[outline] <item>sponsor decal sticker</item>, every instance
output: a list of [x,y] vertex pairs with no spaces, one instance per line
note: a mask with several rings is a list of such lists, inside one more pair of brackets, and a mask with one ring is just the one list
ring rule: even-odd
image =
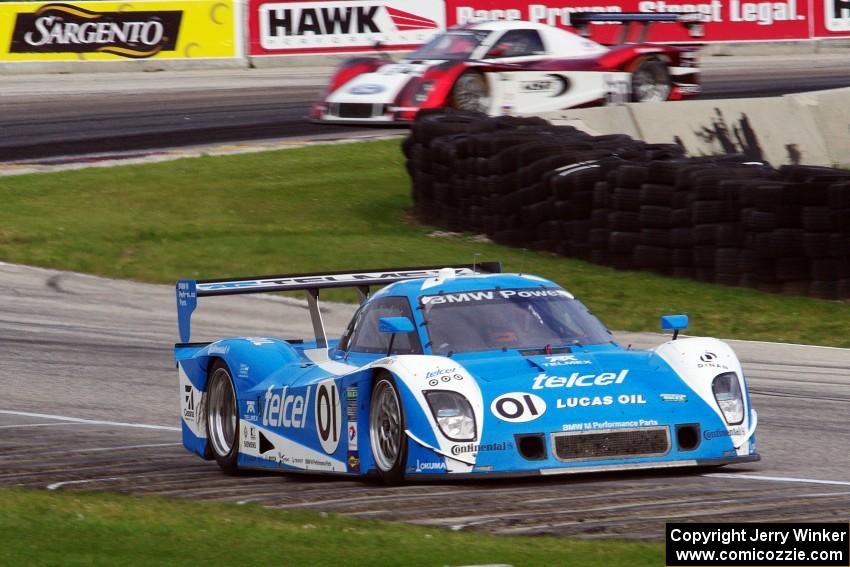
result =
[[554,297],[561,297],[572,298],[572,296],[564,290],[560,289],[531,289],[529,290],[497,290],[444,294],[427,296],[423,296],[419,299],[423,305],[436,305],[448,303],[458,303],[488,301],[498,301],[515,298]]
[[656,426],[660,424],[655,420],[649,420],[639,419],[641,420],[617,421],[594,421],[566,424],[562,425],[562,431],[566,432],[579,431],[588,431],[595,430],[646,427]]
[[492,401],[490,408],[492,414],[499,419],[504,421],[518,423],[533,421],[545,413],[546,409],[546,404],[544,400],[538,396],[534,394],[522,392],[511,392],[499,396]]
[[348,451],[347,462],[348,467],[351,472],[360,472],[360,460],[357,452]]
[[184,385],[183,410],[183,417],[189,420],[193,420],[197,418],[196,412],[194,394],[194,387],[190,384]]
[[557,388],[587,387],[594,386],[607,386],[613,384],[619,384],[623,383],[628,374],[628,370],[624,369],[617,372],[609,372],[598,374],[583,374],[579,372],[575,372],[568,376],[557,376],[541,373],[533,379],[532,389]]
[[542,366],[549,367],[567,366],[576,365],[585,365],[592,364],[592,360],[578,358],[576,355],[568,354],[562,355],[551,355],[545,357],[546,362],[542,362]]
[[320,383],[316,391],[315,414],[315,424],[321,445],[325,453],[332,454],[336,451],[340,440],[341,432],[341,407],[338,389],[334,380],[330,379]]
[[346,401],[346,414],[348,426],[347,431],[347,436],[348,450],[358,450],[358,445],[357,414],[358,392],[356,387],[350,387],[345,389]]
[[441,462],[421,461],[417,458],[415,468],[415,472],[431,472],[436,471],[445,472],[447,469],[446,462]]
[[262,420],[262,425],[301,429],[305,426],[307,417],[307,410],[311,394],[311,386],[308,386],[304,394],[294,394],[290,393],[287,385],[280,390],[280,394],[274,393],[274,386],[270,386],[266,392]]
[[242,448],[246,449],[250,449],[257,450],[258,448],[257,430],[253,427],[245,427],[243,430]]
[[728,370],[728,366],[720,362],[719,363],[718,355],[714,353],[709,351],[705,351],[699,358],[701,362],[697,364],[697,368],[715,368],[719,369]]
[[348,450],[358,450],[358,439],[357,422],[351,422],[348,426],[347,439],[348,437]]
[[688,402],[687,395],[683,394],[660,393],[661,400],[665,402]]
[[349,93],[357,95],[368,95],[377,94],[384,91],[385,87],[381,85],[377,84],[364,84],[351,87],[348,91]]
[[580,407],[605,406],[609,406],[615,404],[625,405],[636,404],[646,404],[647,402],[642,394],[621,394],[615,397],[610,395],[600,396],[570,397],[562,399],[558,399],[556,405],[557,409],[568,409]]
[[229,345],[213,345],[208,348],[208,354],[226,355],[229,351],[230,348]]
[[451,451],[452,455],[460,455],[470,453],[513,450],[513,444],[509,442],[495,442],[497,443],[481,444],[474,444],[474,443],[452,446]]
[[704,439],[709,440],[717,438],[736,436],[743,435],[746,433],[746,429],[742,426],[737,426],[735,427],[731,427],[727,429],[707,430],[703,432]]

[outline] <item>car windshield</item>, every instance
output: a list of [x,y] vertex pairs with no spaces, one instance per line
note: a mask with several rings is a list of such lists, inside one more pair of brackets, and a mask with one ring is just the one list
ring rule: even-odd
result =
[[409,55],[406,59],[417,60],[465,60],[470,58],[473,52],[491,32],[486,30],[459,30],[441,34]]
[[565,290],[552,288],[499,289],[424,296],[420,299],[429,337],[431,350],[435,355],[501,349],[520,349],[570,346],[607,343],[612,340],[610,333],[582,303],[574,299]]

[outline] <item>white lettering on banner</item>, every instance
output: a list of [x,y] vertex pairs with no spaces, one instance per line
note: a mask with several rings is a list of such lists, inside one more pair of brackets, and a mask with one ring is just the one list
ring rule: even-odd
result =
[[309,2],[272,2],[260,4],[257,15],[259,23],[261,45],[265,50],[355,47],[368,47],[379,41],[386,45],[399,45],[420,44],[427,41],[436,33],[445,28],[444,1],[419,2],[414,0],[352,0],[342,5],[325,1]]
[[825,20],[824,24],[827,30],[833,32],[845,32],[850,31],[850,0],[824,0],[825,4],[824,16]]
[[306,423],[307,411],[311,390],[311,386],[307,387],[305,395],[288,394],[288,386],[283,387],[280,394],[273,393],[273,386],[270,386],[266,393],[262,418],[263,425],[302,429]]
[[724,22],[721,12],[723,6],[721,0],[712,0],[707,3],[686,3],[682,4],[674,3],[670,3],[663,0],[655,1],[643,1],[638,3],[638,11],[642,12],[657,13],[691,13],[695,12],[702,15],[701,21],[706,22]]
[[797,15],[797,0],[788,0],[785,2],[760,2],[756,3],[744,2],[740,2],[740,0],[730,0],[729,7],[729,20],[735,22],[755,22],[759,25],[766,26],[772,25],[776,21],[791,21],[805,18]]

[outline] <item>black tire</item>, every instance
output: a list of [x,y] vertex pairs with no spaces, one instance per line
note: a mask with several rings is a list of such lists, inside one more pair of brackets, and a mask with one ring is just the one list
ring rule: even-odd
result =
[[667,65],[662,61],[655,59],[648,59],[640,62],[632,71],[632,102],[660,102],[668,99],[672,90],[672,83]]
[[222,470],[229,475],[234,475],[238,473],[237,461],[240,435],[240,423],[238,411],[238,406],[233,379],[227,364],[221,360],[216,360],[209,368],[205,399],[205,416],[208,439],[208,444],[213,456]]
[[467,71],[459,76],[452,88],[449,101],[451,107],[460,110],[479,112],[487,112],[489,108],[489,90],[486,79],[482,73],[475,71]]
[[[394,380],[389,374],[383,373],[377,376],[373,385],[369,417],[369,436],[372,455],[378,475],[387,485],[394,485],[403,482],[407,456],[407,445],[405,433],[405,419],[403,405]],[[397,409],[396,419],[391,418]]]

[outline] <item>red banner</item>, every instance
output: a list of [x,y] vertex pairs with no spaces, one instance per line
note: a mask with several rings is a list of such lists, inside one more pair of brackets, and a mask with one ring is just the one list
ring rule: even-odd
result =
[[308,1],[278,0],[249,0],[249,55],[270,55],[373,51],[378,43],[386,50],[409,50],[426,42],[437,33],[445,29],[446,10],[442,0],[347,0],[343,1],[329,0]]
[[[701,42],[808,39],[810,35],[810,13],[808,0],[753,1],[741,0],[708,0],[702,3],[671,0],[601,0],[585,4],[535,3],[518,0],[447,0],[447,25],[461,24],[474,19],[518,19],[569,28],[570,13],[590,11],[664,13],[698,12],[703,15],[705,35]],[[684,27],[674,24],[654,24],[650,29],[648,40],[662,42],[693,42]],[[600,24],[591,25],[591,38],[602,43],[616,42],[619,24]]]
[[[483,19],[524,20],[569,28],[570,13],[591,11],[663,13],[699,12],[703,16],[705,35],[699,43],[757,41],[805,40],[816,38],[850,37],[850,0],[674,0],[587,0],[586,5],[554,0],[426,0],[249,0],[249,20],[250,56],[372,51],[377,42],[386,50],[403,51],[420,45],[447,27]],[[658,42],[694,42],[684,27],[676,24],[653,24],[646,40]],[[621,25],[595,22],[591,27],[591,38],[602,43],[616,43]]]

